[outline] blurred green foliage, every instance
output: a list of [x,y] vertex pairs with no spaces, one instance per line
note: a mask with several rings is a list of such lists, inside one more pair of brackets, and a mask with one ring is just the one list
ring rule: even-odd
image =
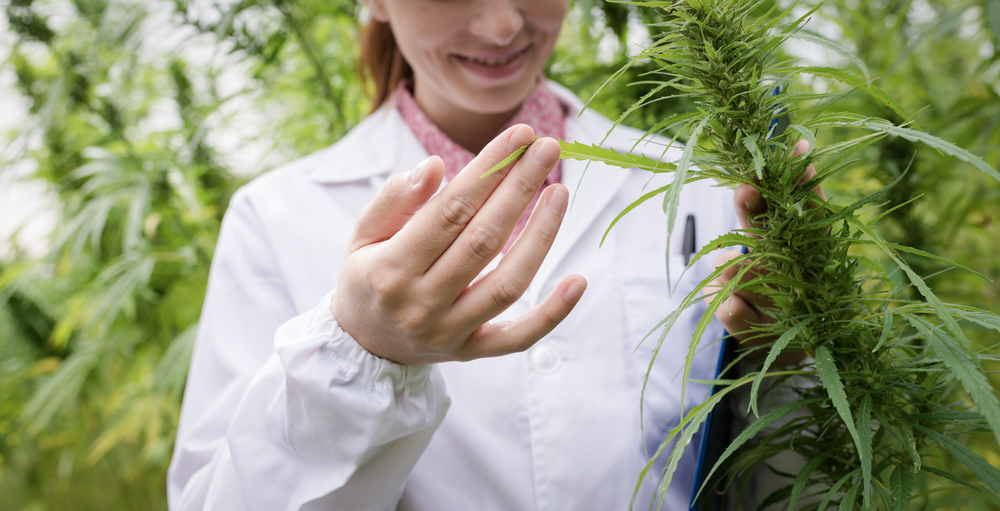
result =
[[[931,1],[884,0],[865,2],[834,0],[825,3],[819,14],[838,35],[834,38],[857,55],[882,88],[894,95],[914,116],[921,128],[976,153],[998,169],[1000,164],[1000,1],[935,0]],[[904,245],[918,248],[979,271],[990,280],[927,258],[906,255],[906,262],[921,275],[931,276],[926,280],[943,301],[966,304],[996,312],[1000,309],[1000,258],[997,253],[1000,236],[1000,187],[994,180],[947,156],[901,139],[889,139],[868,149],[851,171],[840,176],[828,191],[845,203],[886,186],[909,168],[901,182],[887,193],[881,211],[893,209],[879,225],[883,236]],[[924,494],[911,502],[911,509],[1000,509],[1000,503],[923,472],[914,481],[914,494]],[[847,96],[838,107],[903,122],[888,108],[859,93]],[[993,466],[1000,466],[1000,449],[989,435],[969,435],[958,440],[986,458]],[[947,455],[924,462],[974,481],[978,479]],[[966,333],[985,350],[995,350],[1000,338],[984,329],[970,326]],[[1000,388],[996,362],[985,364],[994,389]],[[817,142],[826,145],[840,140],[835,137]],[[897,285],[906,278],[897,272]]]
[[[1,173],[29,166],[32,178],[48,183],[59,219],[42,257],[11,243],[0,267],[0,509],[165,509],[165,481],[187,368],[219,223],[232,193],[255,174],[333,143],[366,115],[368,104],[355,72],[360,9],[356,0],[246,0],[222,3],[182,0],[7,0],[3,72],[12,74],[25,114],[18,129],[5,137]],[[830,0],[817,14],[817,27],[859,55],[879,84],[915,112],[921,128],[954,141],[1000,167],[1000,100],[998,96],[1000,0]],[[994,279],[994,283],[950,270],[929,280],[943,299],[1000,311],[1000,256],[1000,188],[961,163],[899,140],[869,148],[850,175],[830,188],[845,201],[883,186],[913,161],[908,180],[895,190],[887,209],[922,194],[920,199],[889,214],[886,237],[966,265]],[[596,0],[575,0],[547,74],[588,99],[646,38],[658,13]],[[654,68],[641,65],[597,95],[591,107],[613,118],[648,91],[642,85],[627,87]],[[673,98],[625,119],[625,123],[646,129],[668,114],[687,108],[683,98]],[[913,500],[913,509],[962,508],[938,482],[926,481],[927,497]],[[1000,453],[989,438],[964,438],[996,466]],[[852,110],[887,116],[885,107],[848,95]],[[912,261],[924,275],[947,270],[932,261]],[[982,331],[974,337],[985,346],[999,342]],[[987,509],[991,504],[972,502],[967,509]]]

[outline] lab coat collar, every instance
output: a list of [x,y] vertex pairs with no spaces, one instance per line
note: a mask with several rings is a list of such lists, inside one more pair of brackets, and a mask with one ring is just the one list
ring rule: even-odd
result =
[[376,176],[394,174],[410,169],[429,155],[409,129],[395,105],[395,100],[391,100],[366,118],[337,143],[313,155],[316,159],[310,166],[309,177],[316,182],[326,184],[342,183],[368,179]]

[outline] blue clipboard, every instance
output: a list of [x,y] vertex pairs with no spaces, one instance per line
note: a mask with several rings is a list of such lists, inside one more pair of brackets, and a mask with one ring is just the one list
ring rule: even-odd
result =
[[[699,496],[698,492],[706,480],[709,472],[721,456],[733,436],[731,431],[733,420],[730,404],[733,394],[727,394],[714,408],[709,414],[701,428],[701,437],[691,497],[690,509],[721,511],[725,508],[723,481],[716,482],[716,487],[708,488]],[[723,370],[735,360],[738,342],[726,332],[715,373],[715,379],[730,378],[737,376],[729,373],[722,375]],[[771,121],[767,138],[771,138],[775,133],[783,132],[790,122],[789,116],[779,103],[776,117]],[[783,91],[782,87],[776,86],[771,95],[778,95]],[[712,396],[720,390],[720,385],[712,388]],[[746,254],[750,251],[742,246],[741,253]]]
[[[709,414],[701,428],[701,436],[695,473],[691,494],[690,509],[720,511],[724,509],[724,492],[723,481],[718,481],[714,487],[705,489],[700,495],[698,493],[706,480],[709,472],[716,463],[728,445],[732,435],[733,416],[731,411],[730,402],[733,395],[729,394],[718,403]],[[715,371],[715,379],[727,378],[734,369],[724,375],[723,371],[732,364],[736,357],[737,341],[726,332]],[[712,388],[712,396],[722,388],[717,385]],[[748,253],[747,247],[741,247],[742,254]]]
[[[721,511],[724,507],[724,498],[722,480],[712,488],[707,488],[698,496],[698,492],[707,478],[708,474],[728,445],[731,434],[733,419],[730,407],[730,394],[724,397],[712,410],[701,427],[701,436],[695,473],[691,494],[690,509]],[[726,334],[715,371],[716,379],[723,378],[723,370],[735,360],[737,341]],[[712,390],[713,395],[721,389],[717,384]]]

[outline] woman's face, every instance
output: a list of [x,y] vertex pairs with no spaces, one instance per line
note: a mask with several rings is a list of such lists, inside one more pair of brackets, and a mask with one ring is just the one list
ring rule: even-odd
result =
[[527,98],[552,51],[566,12],[568,0],[369,0],[369,7],[375,19],[389,23],[402,53],[414,71],[416,99],[425,110],[453,110],[484,114],[498,114],[514,110]]

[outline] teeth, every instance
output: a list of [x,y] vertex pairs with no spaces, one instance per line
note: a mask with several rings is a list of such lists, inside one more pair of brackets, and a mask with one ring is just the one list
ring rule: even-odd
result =
[[500,59],[493,59],[474,57],[468,57],[469,60],[476,63],[489,66],[500,66],[508,63],[514,60],[524,52],[518,52],[507,57]]

